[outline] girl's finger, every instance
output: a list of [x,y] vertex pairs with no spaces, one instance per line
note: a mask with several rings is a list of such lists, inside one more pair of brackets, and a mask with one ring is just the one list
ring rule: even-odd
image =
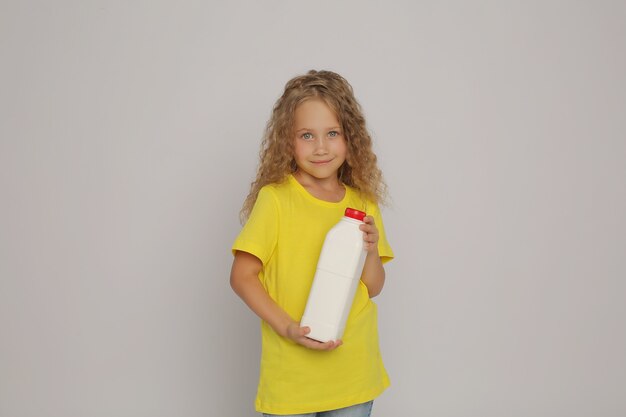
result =
[[311,349],[318,350],[326,350],[327,346],[327,345],[317,341],[311,339],[305,338],[301,339],[301,344],[306,347]]
[[308,348],[316,350],[332,350],[341,345],[343,343],[340,341],[329,341],[324,343],[307,338],[303,338],[297,342]]

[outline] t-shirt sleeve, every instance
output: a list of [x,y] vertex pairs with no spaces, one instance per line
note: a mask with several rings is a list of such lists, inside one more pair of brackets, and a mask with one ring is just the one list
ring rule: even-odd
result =
[[251,254],[257,257],[265,265],[273,253],[276,246],[278,231],[278,207],[276,198],[272,192],[267,187],[263,187],[259,192],[257,199],[248,219],[234,243],[231,249],[233,254],[237,251],[243,251]]
[[372,216],[374,218],[375,224],[379,232],[379,236],[378,247],[379,255],[383,264],[393,259],[394,255],[393,251],[387,239],[384,226],[382,216],[379,207],[375,204],[369,205],[369,211],[367,214]]

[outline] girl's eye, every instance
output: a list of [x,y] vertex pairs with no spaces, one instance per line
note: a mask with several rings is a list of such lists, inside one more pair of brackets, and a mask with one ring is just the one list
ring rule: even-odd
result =
[[313,135],[312,134],[307,132],[308,133],[304,133],[301,137],[306,140],[312,139],[313,137]]
[[330,131],[328,135],[331,137],[335,137],[339,135],[339,132],[335,131]]

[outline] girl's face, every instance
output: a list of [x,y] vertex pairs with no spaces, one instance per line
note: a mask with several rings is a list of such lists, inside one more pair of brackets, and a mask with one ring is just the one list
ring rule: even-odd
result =
[[302,103],[296,108],[294,116],[294,157],[299,171],[313,180],[337,179],[337,172],[346,159],[347,145],[340,125],[335,114],[322,99],[311,99]]

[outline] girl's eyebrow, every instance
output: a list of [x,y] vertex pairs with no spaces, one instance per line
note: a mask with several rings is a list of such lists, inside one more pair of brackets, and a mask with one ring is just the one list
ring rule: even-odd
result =
[[[296,131],[296,132],[305,131],[314,131],[314,129],[306,128],[302,128],[297,130]],[[337,126],[333,127],[329,127],[324,130],[340,130],[341,128]]]

